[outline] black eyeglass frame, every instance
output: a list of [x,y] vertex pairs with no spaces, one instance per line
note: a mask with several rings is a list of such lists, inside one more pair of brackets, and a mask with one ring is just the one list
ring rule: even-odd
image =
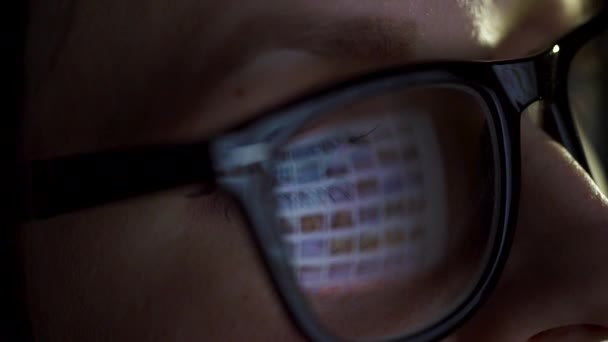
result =
[[40,219],[182,185],[214,182],[236,196],[244,207],[257,245],[281,297],[296,325],[308,338],[321,341],[338,340],[314,320],[302,296],[293,290],[297,287],[286,257],[278,242],[280,238],[276,230],[258,228],[271,226],[268,218],[274,215],[261,199],[269,200],[272,177],[270,159],[296,129],[324,110],[341,103],[377,93],[412,86],[439,84],[457,85],[471,90],[480,96],[489,108],[499,181],[496,223],[497,232],[493,238],[488,265],[481,274],[480,281],[469,297],[448,315],[428,328],[400,339],[404,341],[431,341],[445,336],[472,315],[493,289],[506,262],[512,239],[518,206],[520,181],[520,114],[527,106],[536,101],[543,100],[548,114],[556,123],[560,141],[580,164],[588,171],[587,163],[569,106],[567,81],[570,63],[582,46],[607,28],[608,10],[604,9],[592,19],[557,42],[559,53],[549,50],[534,56],[515,60],[484,62],[443,62],[394,68],[364,76],[305,97],[208,140],[190,144],[166,146],[154,146],[123,151],[108,151],[48,160],[36,160],[23,167],[25,198],[23,220]]

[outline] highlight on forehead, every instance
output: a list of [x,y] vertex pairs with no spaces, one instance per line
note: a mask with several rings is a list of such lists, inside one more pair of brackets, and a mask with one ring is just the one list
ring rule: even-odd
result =
[[559,15],[571,22],[578,22],[588,14],[590,1],[582,0],[570,0],[538,1],[534,2],[522,0],[503,1],[491,0],[458,0],[458,4],[463,8],[471,18],[473,29],[472,35],[480,44],[490,47],[496,47],[514,30],[516,26],[522,23],[530,14],[541,10],[539,9],[552,4],[559,11]]

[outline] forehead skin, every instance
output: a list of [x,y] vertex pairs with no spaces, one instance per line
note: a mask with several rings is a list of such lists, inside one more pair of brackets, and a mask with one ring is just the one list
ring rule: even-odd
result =
[[[472,59],[496,57],[491,49],[481,46],[474,33],[480,24],[473,22],[479,9],[474,1],[380,1],[351,3],[346,1],[291,1],[267,0],[251,2],[233,1],[117,1],[63,1],[51,4],[46,1],[32,1],[28,48],[28,118],[26,150],[29,155],[40,157],[94,150],[106,147],[192,139],[207,135],[305,90],[391,63],[405,63],[428,59]],[[509,55],[521,55],[536,45],[546,43],[573,24],[560,17],[561,3],[548,2],[534,10],[511,1],[499,3],[497,21],[514,22],[535,22],[543,41],[523,42]],[[538,16],[540,9],[553,13],[550,21]]]
[[[435,59],[469,59],[515,57],[545,46],[580,21],[567,15],[562,2],[546,0],[532,7],[515,1],[381,1],[271,0],[249,1],[123,1],[31,1],[27,50],[27,107],[24,152],[28,158],[44,158],[142,144],[184,142],[207,137],[299,94],[354,75],[393,64]],[[195,199],[185,197],[195,188],[187,187],[29,224],[22,231],[28,298],[36,337],[43,341],[90,341],[297,340],[301,336],[287,319],[267,279],[235,203],[222,192]],[[541,147],[524,149],[524,186],[518,235],[508,270],[493,300],[455,341],[502,340],[482,334],[503,334],[503,340],[522,340],[541,330],[558,325],[584,322],[608,324],[608,298],[593,299],[608,286],[607,276],[581,281],[578,271],[594,275],[608,257],[602,243],[608,235],[598,228],[574,235],[569,227],[608,227],[608,208],[572,160],[537,131],[521,141]],[[560,301],[559,316],[543,317],[555,298],[566,298],[571,288],[577,289],[587,307],[574,300]],[[484,10],[496,14],[493,46],[483,45]],[[555,214],[555,208],[571,208],[559,191],[565,191],[581,205],[576,210]],[[543,172],[551,169],[558,180],[573,179],[572,185],[564,185]],[[576,264],[581,255],[596,263]],[[495,319],[507,311],[511,320]],[[564,250],[556,260],[551,250]]]

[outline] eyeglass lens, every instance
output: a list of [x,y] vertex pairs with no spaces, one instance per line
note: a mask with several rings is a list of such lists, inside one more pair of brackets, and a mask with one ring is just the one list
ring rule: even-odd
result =
[[274,159],[276,182],[273,191],[277,204],[276,216],[294,274],[316,317],[330,332],[345,338],[375,338],[413,332],[426,327],[440,319],[471,293],[488,261],[487,255],[495,228],[497,186],[496,153],[493,127],[487,106],[480,96],[468,89],[451,85],[434,85],[394,91],[343,105],[319,116],[296,133]]

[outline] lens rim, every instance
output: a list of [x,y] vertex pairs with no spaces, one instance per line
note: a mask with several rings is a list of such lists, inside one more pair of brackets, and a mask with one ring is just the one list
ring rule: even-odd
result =
[[418,70],[384,75],[331,90],[324,94],[317,95],[254,121],[251,125],[234,134],[218,139],[212,147],[217,165],[224,171],[236,168],[241,156],[231,155],[231,151],[263,146],[264,153],[259,154],[259,166],[263,172],[255,174],[224,176],[217,181],[241,201],[249,221],[253,237],[271,274],[273,282],[293,319],[307,336],[316,341],[347,340],[333,335],[320,323],[301,292],[292,270],[276,220],[272,219],[275,215],[274,199],[271,191],[274,165],[271,158],[279,148],[287,143],[288,139],[306,123],[342,104],[355,102],[359,99],[419,86],[453,86],[479,96],[488,109],[488,126],[492,137],[495,160],[495,212],[487,259],[476,286],[453,310],[424,329],[403,335],[380,337],[379,341],[427,341],[445,336],[475,311],[493,288],[503,266],[510,245],[516,196],[514,184],[519,182],[518,172],[514,172],[514,160],[518,160],[518,145],[511,142],[519,136],[519,115],[506,115],[504,102],[508,101],[506,95],[495,92],[492,88],[463,77],[460,73],[475,68],[482,72],[481,65],[459,65],[455,72],[449,68],[441,70]]

